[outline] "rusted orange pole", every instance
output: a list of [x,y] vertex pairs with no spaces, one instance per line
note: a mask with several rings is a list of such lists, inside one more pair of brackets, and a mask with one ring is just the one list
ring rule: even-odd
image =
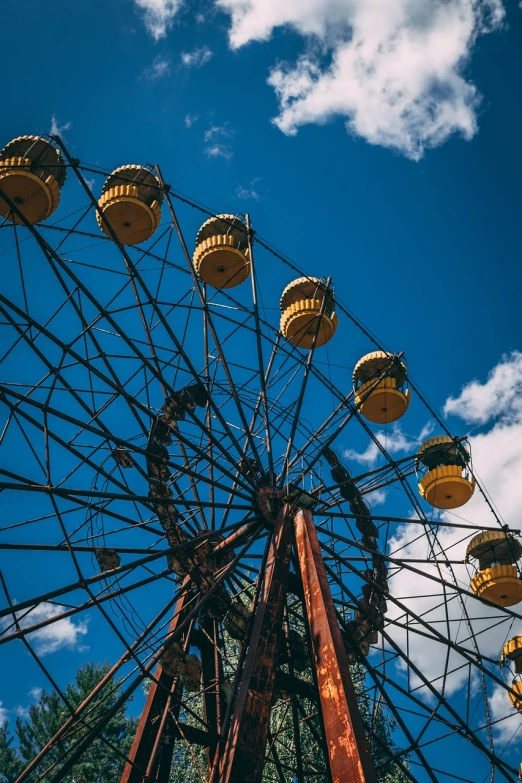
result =
[[356,694],[350,674],[348,660],[339,627],[312,515],[308,510],[298,510],[294,524],[299,565],[312,644],[312,659],[316,675],[329,759],[329,764],[333,783],[376,783],[376,777],[358,706]]
[[[153,748],[159,743],[161,744],[164,738],[157,735],[160,728],[165,728],[162,718],[170,700],[173,686],[173,677],[167,674],[159,663],[154,675],[158,682],[152,681],[129,754],[129,758],[133,763],[126,763],[119,783],[142,783],[151,760]],[[169,627],[169,634],[173,633],[184,617],[184,607],[187,602],[189,577],[186,577],[184,583],[185,591],[177,602],[173,618]],[[173,746],[172,737],[167,743],[168,751],[172,758]],[[170,759],[167,764],[161,764],[162,768],[168,767],[170,770]]]
[[277,665],[288,579],[289,563],[292,539],[292,522],[284,507],[278,514],[264,574],[264,581],[254,619],[241,681],[222,758],[218,783],[258,783],[262,779]]

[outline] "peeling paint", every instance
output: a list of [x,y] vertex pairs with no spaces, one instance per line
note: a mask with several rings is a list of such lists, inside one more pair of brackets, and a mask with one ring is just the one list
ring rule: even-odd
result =
[[300,510],[295,517],[295,530],[298,555],[309,625],[313,643],[313,663],[315,667],[328,752],[332,783],[377,783],[367,739],[365,735],[349,670],[348,662],[340,631],[311,512]]

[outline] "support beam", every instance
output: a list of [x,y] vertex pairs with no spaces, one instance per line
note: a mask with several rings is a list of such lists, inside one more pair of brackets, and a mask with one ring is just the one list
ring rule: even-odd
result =
[[[173,750],[173,737],[164,738],[163,734],[171,729],[171,721],[166,720],[167,715],[175,688],[174,678],[166,673],[159,663],[155,672],[156,681],[152,681],[129,754],[129,758],[131,763],[127,762],[123,771],[120,783],[143,783],[152,761],[153,766],[157,766],[154,762],[161,762],[160,766],[162,770],[170,769]],[[169,627],[169,636],[173,633],[185,617],[185,607],[189,599],[190,593],[188,589],[190,578],[186,577],[183,585],[184,591],[176,605],[173,618]],[[163,743],[164,739],[171,740]],[[170,758],[164,758],[167,754]]]
[[285,507],[278,513],[265,570],[263,586],[256,609],[241,681],[220,766],[219,783],[243,783],[248,779],[249,783],[260,783],[263,773],[270,718],[274,693],[275,675],[282,632],[282,625],[286,594],[292,537],[292,524]]
[[[201,653],[203,685],[203,697],[205,722],[214,732],[216,738],[220,736],[222,717],[222,703],[220,689],[220,684],[223,679],[223,669],[221,657],[219,651],[219,631],[217,621],[209,617],[204,617],[200,622],[199,646]],[[207,758],[208,770],[212,769],[217,743],[209,742],[207,746]]]
[[356,694],[350,674],[348,661],[340,631],[312,515],[308,510],[298,510],[294,521],[298,559],[305,600],[305,605],[312,643],[312,660],[316,675],[320,702],[328,750],[330,771],[333,783],[376,783],[376,777],[358,706]]

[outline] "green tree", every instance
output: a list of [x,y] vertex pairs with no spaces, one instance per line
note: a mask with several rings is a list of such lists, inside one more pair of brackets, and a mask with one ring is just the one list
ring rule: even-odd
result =
[[7,721],[0,727],[0,783],[13,783],[21,771],[22,765],[16,750],[13,746],[13,738],[9,733],[9,725]]
[[[371,699],[363,693],[362,686],[364,675],[360,667],[352,667],[357,670],[352,672],[359,698],[359,704],[363,720],[372,727],[372,755],[376,770],[376,776],[379,783],[409,783],[409,778],[394,761],[390,754],[400,754],[400,749],[394,738],[396,726],[393,716],[381,703],[376,707]],[[283,771],[296,768],[296,758],[291,700],[287,694],[278,694],[270,720],[270,731],[278,736],[277,757],[282,766]],[[325,769],[325,761],[321,747],[316,739],[320,729],[317,716],[309,721],[300,721],[301,760],[306,773],[315,772],[313,779],[319,783],[327,783],[328,778],[319,772]],[[192,748],[192,755],[183,741],[178,741],[175,748],[170,783],[201,783],[202,778],[201,769],[206,770],[205,750],[197,746]],[[266,765],[263,777],[264,782],[279,781],[275,766],[270,762]],[[317,704],[301,698],[300,703],[305,714],[316,715]],[[203,706],[201,700],[196,698],[191,701],[192,711],[203,718]],[[183,714],[179,716],[187,723],[197,726],[201,725],[191,715]],[[407,758],[402,758],[402,762],[407,768],[408,762]],[[298,676],[306,679],[307,673]]]
[[[393,716],[382,702],[375,704],[374,699],[367,691],[367,675],[363,664],[357,664],[350,667],[362,717],[365,724],[371,727],[371,745],[377,780],[381,783],[409,783],[409,778],[393,760],[393,754],[400,756],[400,748],[396,741],[396,723]],[[300,722],[301,760],[304,772],[313,775],[313,780],[319,783],[327,783],[328,778],[320,772],[325,769],[326,763],[321,746],[317,739],[321,732],[316,703],[299,697],[300,710],[297,716]],[[294,740],[294,722],[292,712],[292,700],[289,693],[277,691],[270,719],[270,729],[272,736],[277,735],[276,753],[284,774],[297,767],[296,750]],[[204,748],[193,746],[190,750],[182,740],[176,742],[169,783],[200,783],[203,777],[201,771],[206,771],[206,753]],[[224,676],[229,682],[233,681],[241,647],[225,632],[223,636],[225,653]],[[190,699],[191,714],[181,710],[180,719],[185,723],[202,728],[203,702],[199,694]],[[273,755],[271,751],[263,775],[263,782],[268,783],[281,780],[273,763]],[[311,670],[308,666],[304,671],[296,673],[300,678],[311,682]],[[304,626],[295,615],[291,625],[303,635]],[[409,759],[402,757],[401,761],[407,768]],[[288,664],[282,664],[282,669],[288,672]],[[303,721],[305,715],[315,716]],[[268,741],[269,748],[274,742]]]
[[[351,667],[351,672],[362,718],[366,726],[371,727],[370,737],[372,756],[375,767],[377,780],[381,783],[408,783],[409,778],[394,761],[393,754],[400,755],[400,748],[394,738],[396,731],[396,723],[394,717],[380,701],[377,705],[365,690],[366,674],[363,665],[357,664]],[[271,716],[271,729],[277,731],[282,742],[278,753],[279,759],[282,763],[294,768],[296,764],[295,749],[293,742],[293,724],[290,700],[278,703]],[[305,771],[324,770],[326,765],[322,750],[316,738],[321,731],[318,718],[309,722],[316,728],[314,733],[308,721],[301,721],[300,735],[302,760]],[[316,714],[317,705],[305,699],[301,701],[305,714]],[[319,783],[327,783],[328,777],[316,773],[313,780]],[[266,780],[278,780],[272,767],[265,774]],[[310,679],[310,670],[298,675],[303,679]],[[402,757],[402,763],[408,767],[407,758]]]
[[[13,783],[22,770],[51,738],[69,716],[69,711],[57,694],[43,691],[37,703],[30,707],[28,720],[16,719],[16,743],[6,723],[0,727],[0,783]],[[110,720],[103,733],[104,740],[97,738],[74,766],[66,780],[76,783],[118,783],[124,763],[121,754],[128,754],[136,727],[136,721],[128,717],[123,708]],[[392,753],[397,753],[399,749],[394,739],[395,725],[392,715],[380,704],[376,706],[364,689],[365,673],[361,665],[351,667],[362,716],[366,724],[372,726],[372,732]],[[277,754],[284,770],[295,769],[297,761],[294,743],[292,705],[288,694],[278,691],[271,718],[271,732],[278,735]],[[182,741],[178,741],[175,748],[170,783],[200,783],[202,776],[201,770],[206,770],[206,750],[196,745],[189,750]],[[320,783],[326,783],[326,778],[319,772],[325,768],[325,761],[316,737],[320,729],[317,717],[301,722],[301,757],[304,769],[310,772],[317,771],[313,778]],[[73,683],[66,687],[66,699],[75,709],[108,672],[108,664],[101,665],[89,663],[80,668]],[[373,741],[372,750],[379,783],[407,783],[408,779],[377,741]],[[49,766],[54,765],[51,773],[42,779],[46,783],[58,769],[74,743],[86,733],[87,727],[81,726],[49,752],[41,766],[36,770],[35,777],[42,775]],[[95,707],[88,715],[88,721],[94,720],[115,703],[120,691],[119,681],[111,681],[102,688]],[[227,654],[224,666],[224,675],[230,682],[233,678],[241,647],[225,633]],[[189,699],[190,711],[181,710],[180,720],[197,727],[202,725],[198,718],[203,718],[203,702],[199,694]],[[268,763],[263,778],[267,782],[279,779],[273,764]],[[301,702],[304,715],[316,714],[316,705],[303,698]],[[298,674],[302,679],[309,679],[310,670]]]
[[[383,705],[382,700],[375,704],[374,699],[369,696],[365,689],[367,675],[362,664],[357,664],[351,667],[351,673],[358,699],[361,715],[366,725],[371,727],[371,735],[373,739],[371,746],[373,761],[376,769],[377,779],[380,783],[408,783],[409,778],[394,761],[393,754],[400,756],[400,749],[394,738],[397,726],[395,719],[389,710]],[[408,758],[402,755],[401,760],[404,766],[408,767]]]
[[[1,759],[6,758],[8,773],[4,773],[6,783],[12,783],[16,776],[15,772],[24,768],[48,742],[70,715],[70,711],[57,694],[43,690],[37,703],[30,707],[28,719],[16,718],[16,734],[17,742],[14,746],[6,724],[0,735],[0,769],[5,770]],[[104,741],[99,737],[91,744],[71,770],[69,778],[77,783],[117,783],[124,763],[121,755],[128,753],[137,722],[126,715],[124,708],[113,716],[103,731]],[[65,694],[68,704],[76,709],[110,669],[108,664],[85,663],[78,671],[74,682],[66,687]],[[78,729],[58,743],[46,756],[37,770],[37,775],[41,775],[49,766],[54,765],[51,773],[43,778],[44,783],[60,768],[62,762],[76,742],[84,736],[89,729],[81,723]],[[95,701],[95,706],[88,714],[89,723],[95,720],[114,704],[120,692],[120,682],[112,680],[104,685]],[[0,783],[4,781],[0,775]]]

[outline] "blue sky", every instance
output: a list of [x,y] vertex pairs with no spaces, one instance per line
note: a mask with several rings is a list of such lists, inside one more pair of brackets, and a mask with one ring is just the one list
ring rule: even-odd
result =
[[[4,58],[14,67],[2,87],[2,142],[28,133],[61,132],[71,152],[84,162],[110,169],[125,163],[158,163],[171,186],[220,212],[249,212],[258,233],[312,274],[331,274],[341,299],[393,350],[404,350],[413,377],[439,411],[445,406],[454,429],[475,434],[481,473],[506,520],[515,525],[520,498],[518,487],[503,476],[522,467],[521,424],[522,351],[520,296],[522,284],[520,249],[522,152],[521,145],[522,10],[516,2],[452,0],[446,3],[397,2],[393,12],[381,3],[341,3],[325,0],[278,3],[255,0],[192,3],[174,0],[55,1],[52,6],[31,0],[4,9],[1,33]],[[341,365],[354,366],[350,344],[342,341],[331,355]],[[103,647],[84,626],[71,645],[86,644],[99,655]],[[406,431],[415,438],[426,423],[425,414],[414,410]],[[65,649],[57,654],[70,678],[79,660]],[[11,711],[21,697],[9,692],[0,696]],[[347,441],[341,446],[360,455],[367,444]],[[509,457],[487,460],[494,448]],[[356,43],[362,62],[352,62]],[[16,31],[24,30],[22,48]]]
[[[351,307],[381,335],[385,330],[390,345],[399,343],[425,374],[421,383],[435,397],[440,379],[440,355],[444,356],[444,394],[493,365],[502,352],[516,346],[520,266],[517,262],[521,198],[518,184],[521,159],[519,132],[521,120],[518,75],[521,69],[522,13],[515,3],[509,4],[501,28],[478,38],[461,70],[483,96],[475,111],[479,130],[469,143],[457,133],[417,162],[346,132],[341,116],[321,125],[307,124],[294,136],[285,135],[270,122],[279,113],[276,95],[266,81],[275,62],[292,61],[311,44],[292,29],[276,28],[268,42],[251,42],[231,52],[228,42],[230,17],[210,4],[183,4],[165,35],[156,41],[143,24],[143,14],[131,0],[112,0],[103,7],[89,0],[73,3],[55,3],[52,14],[38,1],[9,8],[2,47],[17,65],[3,92],[3,138],[31,131],[49,131],[53,114],[71,148],[83,160],[109,166],[128,160],[159,162],[172,186],[218,209],[251,210],[258,231],[283,251],[312,268],[318,255],[344,290]],[[24,25],[26,57],[17,57],[9,30]],[[199,67],[183,65],[183,54],[210,51],[213,56]],[[444,346],[438,357],[426,362],[426,343]],[[48,39],[58,24],[59,44],[51,56]],[[188,129],[185,118],[198,118]],[[247,194],[257,193],[259,200],[244,198]],[[390,289],[397,292],[395,301],[390,301]]]

